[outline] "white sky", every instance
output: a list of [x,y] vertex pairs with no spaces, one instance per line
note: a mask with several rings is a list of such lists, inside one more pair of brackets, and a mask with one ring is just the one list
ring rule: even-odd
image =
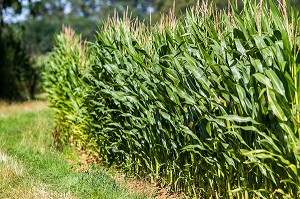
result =
[[[18,14],[14,14],[14,12],[12,8],[7,8],[3,13],[3,17],[4,21],[10,23],[14,23],[19,21],[23,21],[25,20],[27,15],[29,14],[29,10],[27,9],[26,8],[27,4],[28,6],[28,1],[26,0],[22,0],[24,1],[21,1],[23,7],[22,12],[23,13]],[[33,2],[40,1],[38,0],[34,0]]]
[[3,14],[3,18],[5,22],[11,23],[15,23],[20,21],[24,21],[26,18],[26,17],[29,13],[30,12],[26,9],[22,9],[22,13],[17,15],[14,14],[13,9],[9,8],[5,10]]

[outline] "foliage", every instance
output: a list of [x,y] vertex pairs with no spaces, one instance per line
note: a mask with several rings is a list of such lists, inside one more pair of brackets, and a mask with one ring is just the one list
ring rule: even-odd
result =
[[35,78],[33,78],[31,83],[32,85],[32,89],[34,89],[30,92],[36,95],[42,93],[44,93],[43,86],[43,82],[42,73],[44,72],[46,64],[47,64],[48,60],[48,56],[46,55],[31,55],[30,58],[30,62],[31,66],[35,72]]
[[54,35],[58,33],[62,26],[65,25],[72,26],[75,31],[82,34],[83,37],[90,41],[93,41],[95,32],[96,32],[97,26],[95,21],[87,18],[69,16],[61,19],[54,17],[46,18],[42,20],[33,19],[29,19],[24,22],[23,23],[25,29],[24,34],[24,40],[27,41],[26,44],[27,51],[32,55],[35,56],[42,54],[47,54],[45,53],[50,52],[53,47]]
[[22,29],[16,26],[8,27],[10,26],[5,26],[1,28],[0,35],[0,83],[1,87],[0,94],[0,98],[4,99],[13,100],[17,100],[27,98],[32,98],[34,94],[30,92],[33,86],[31,82],[35,77],[35,73],[34,69],[30,65],[28,56],[25,50],[24,44],[22,38]]
[[57,45],[53,52],[45,74],[46,90],[56,113],[57,130],[77,145],[88,149],[108,163],[119,165],[129,172],[158,182],[174,191],[184,191],[192,195],[205,198],[211,197],[240,198],[298,198],[300,193],[299,162],[299,70],[299,19],[298,12],[290,8],[285,0],[279,6],[272,1],[255,3],[246,0],[243,9],[240,13],[234,2],[228,11],[215,11],[214,7],[205,4],[188,11],[187,16],[177,21],[172,15],[166,17],[155,27],[148,28],[144,25],[126,18],[122,19],[114,18],[109,20],[97,34],[97,41],[86,47],[78,37],[68,29],[57,36]]
[[15,14],[20,14],[22,10],[22,5],[20,0],[2,0],[0,3],[0,84],[1,88],[0,93],[0,99],[13,100],[33,99],[34,97],[35,85],[36,87],[37,74],[35,70],[31,65],[28,55],[25,48],[25,44],[23,40],[23,27],[16,25],[8,25],[4,23],[3,18],[3,10],[11,7]]
[[[124,0],[117,0],[106,2],[108,1],[87,1],[71,0],[67,1],[51,0],[41,0],[43,1],[31,2],[28,7],[30,11],[30,16],[22,23],[25,28],[24,40],[28,41],[26,45],[30,53],[37,54],[43,54],[51,51],[53,44],[53,36],[61,29],[62,25],[70,26],[78,33],[82,34],[82,37],[90,41],[94,41],[94,35],[98,25],[101,25],[101,20],[104,20],[111,16],[114,16],[116,12],[121,16],[127,9],[133,18],[138,17],[141,21],[144,20],[148,23],[150,20],[150,16],[149,11],[150,7],[154,9],[151,15],[151,21],[153,24],[159,21],[161,14],[167,14],[173,7],[173,1],[131,0],[132,1]],[[198,2],[195,0],[185,1],[177,0],[175,6],[175,15],[179,17],[186,11],[186,9]],[[223,8],[227,6],[227,1],[217,1],[218,7]]]
[[[82,79],[84,72],[84,67],[89,64],[85,47],[85,44],[82,44],[81,38],[76,37],[74,31],[68,28],[64,28],[65,34],[61,34],[56,37],[56,43],[59,45],[53,50],[57,53],[52,53],[49,58],[51,61],[46,68],[45,73],[45,88],[48,92],[51,105],[55,110],[57,126],[55,132],[59,134],[54,136],[59,136],[59,135],[62,128],[71,127],[80,122],[77,117],[81,110],[79,110],[79,104],[82,104],[82,90],[84,87],[80,88],[83,83]],[[73,128],[71,135],[74,136],[78,132],[78,128]],[[48,71],[49,75],[46,75]]]

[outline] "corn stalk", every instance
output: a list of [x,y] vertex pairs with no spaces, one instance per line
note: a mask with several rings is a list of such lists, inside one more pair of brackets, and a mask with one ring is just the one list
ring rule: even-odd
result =
[[224,11],[216,11],[213,5],[204,4],[188,11],[185,17],[177,19],[172,15],[166,16],[155,26],[148,28],[144,24],[125,17],[121,19],[117,17],[108,20],[106,24],[96,35],[97,41],[82,49],[82,42],[74,35],[67,32],[58,36],[57,46],[53,52],[48,71],[45,75],[47,82],[46,86],[52,105],[56,111],[58,124],[62,123],[68,137],[72,137],[79,146],[87,148],[108,163],[118,165],[133,174],[158,182],[176,192],[182,191],[199,198],[299,198],[299,149],[298,80],[298,13],[291,10],[288,2],[281,2],[280,6],[272,1],[255,3],[245,0],[243,11],[238,11],[235,1],[231,3],[230,14]]

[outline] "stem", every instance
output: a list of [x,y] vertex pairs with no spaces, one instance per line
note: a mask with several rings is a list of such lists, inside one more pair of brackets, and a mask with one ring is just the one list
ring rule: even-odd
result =
[[298,137],[300,138],[300,129],[299,125],[298,125],[300,121],[300,117],[298,113],[297,115],[297,108],[296,110],[295,106],[297,107],[298,103],[299,104],[298,87],[297,70],[296,60],[294,60],[293,65],[293,75],[295,91],[295,97],[293,109],[293,113],[296,114],[296,131],[295,133],[299,132],[298,133]]
[[[298,88],[297,65],[297,59],[299,50],[298,52],[297,49],[297,40],[298,30],[298,26],[297,24],[295,28],[294,26],[293,36],[294,34],[294,49],[293,64],[292,68],[295,91],[294,105],[292,108],[293,114],[296,114],[296,133],[295,131],[296,135],[298,131],[298,136],[300,139],[300,129],[299,125],[300,121],[300,116],[298,113],[297,115],[297,110],[295,107],[296,105],[296,108],[299,103]],[[295,21],[297,21],[296,19]]]

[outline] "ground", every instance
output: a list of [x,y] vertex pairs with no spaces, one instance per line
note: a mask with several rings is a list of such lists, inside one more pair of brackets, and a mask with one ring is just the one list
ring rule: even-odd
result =
[[181,198],[178,196],[168,194],[166,189],[161,189],[157,186],[146,181],[127,176],[119,170],[106,168],[84,153],[84,151],[79,151],[69,147],[65,147],[63,151],[57,151],[53,145],[51,133],[54,128],[53,113],[48,107],[49,103],[45,100],[34,101],[19,103],[14,103],[0,102],[0,198],[105,198],[110,199],[133,198],[137,199],[154,198]]

